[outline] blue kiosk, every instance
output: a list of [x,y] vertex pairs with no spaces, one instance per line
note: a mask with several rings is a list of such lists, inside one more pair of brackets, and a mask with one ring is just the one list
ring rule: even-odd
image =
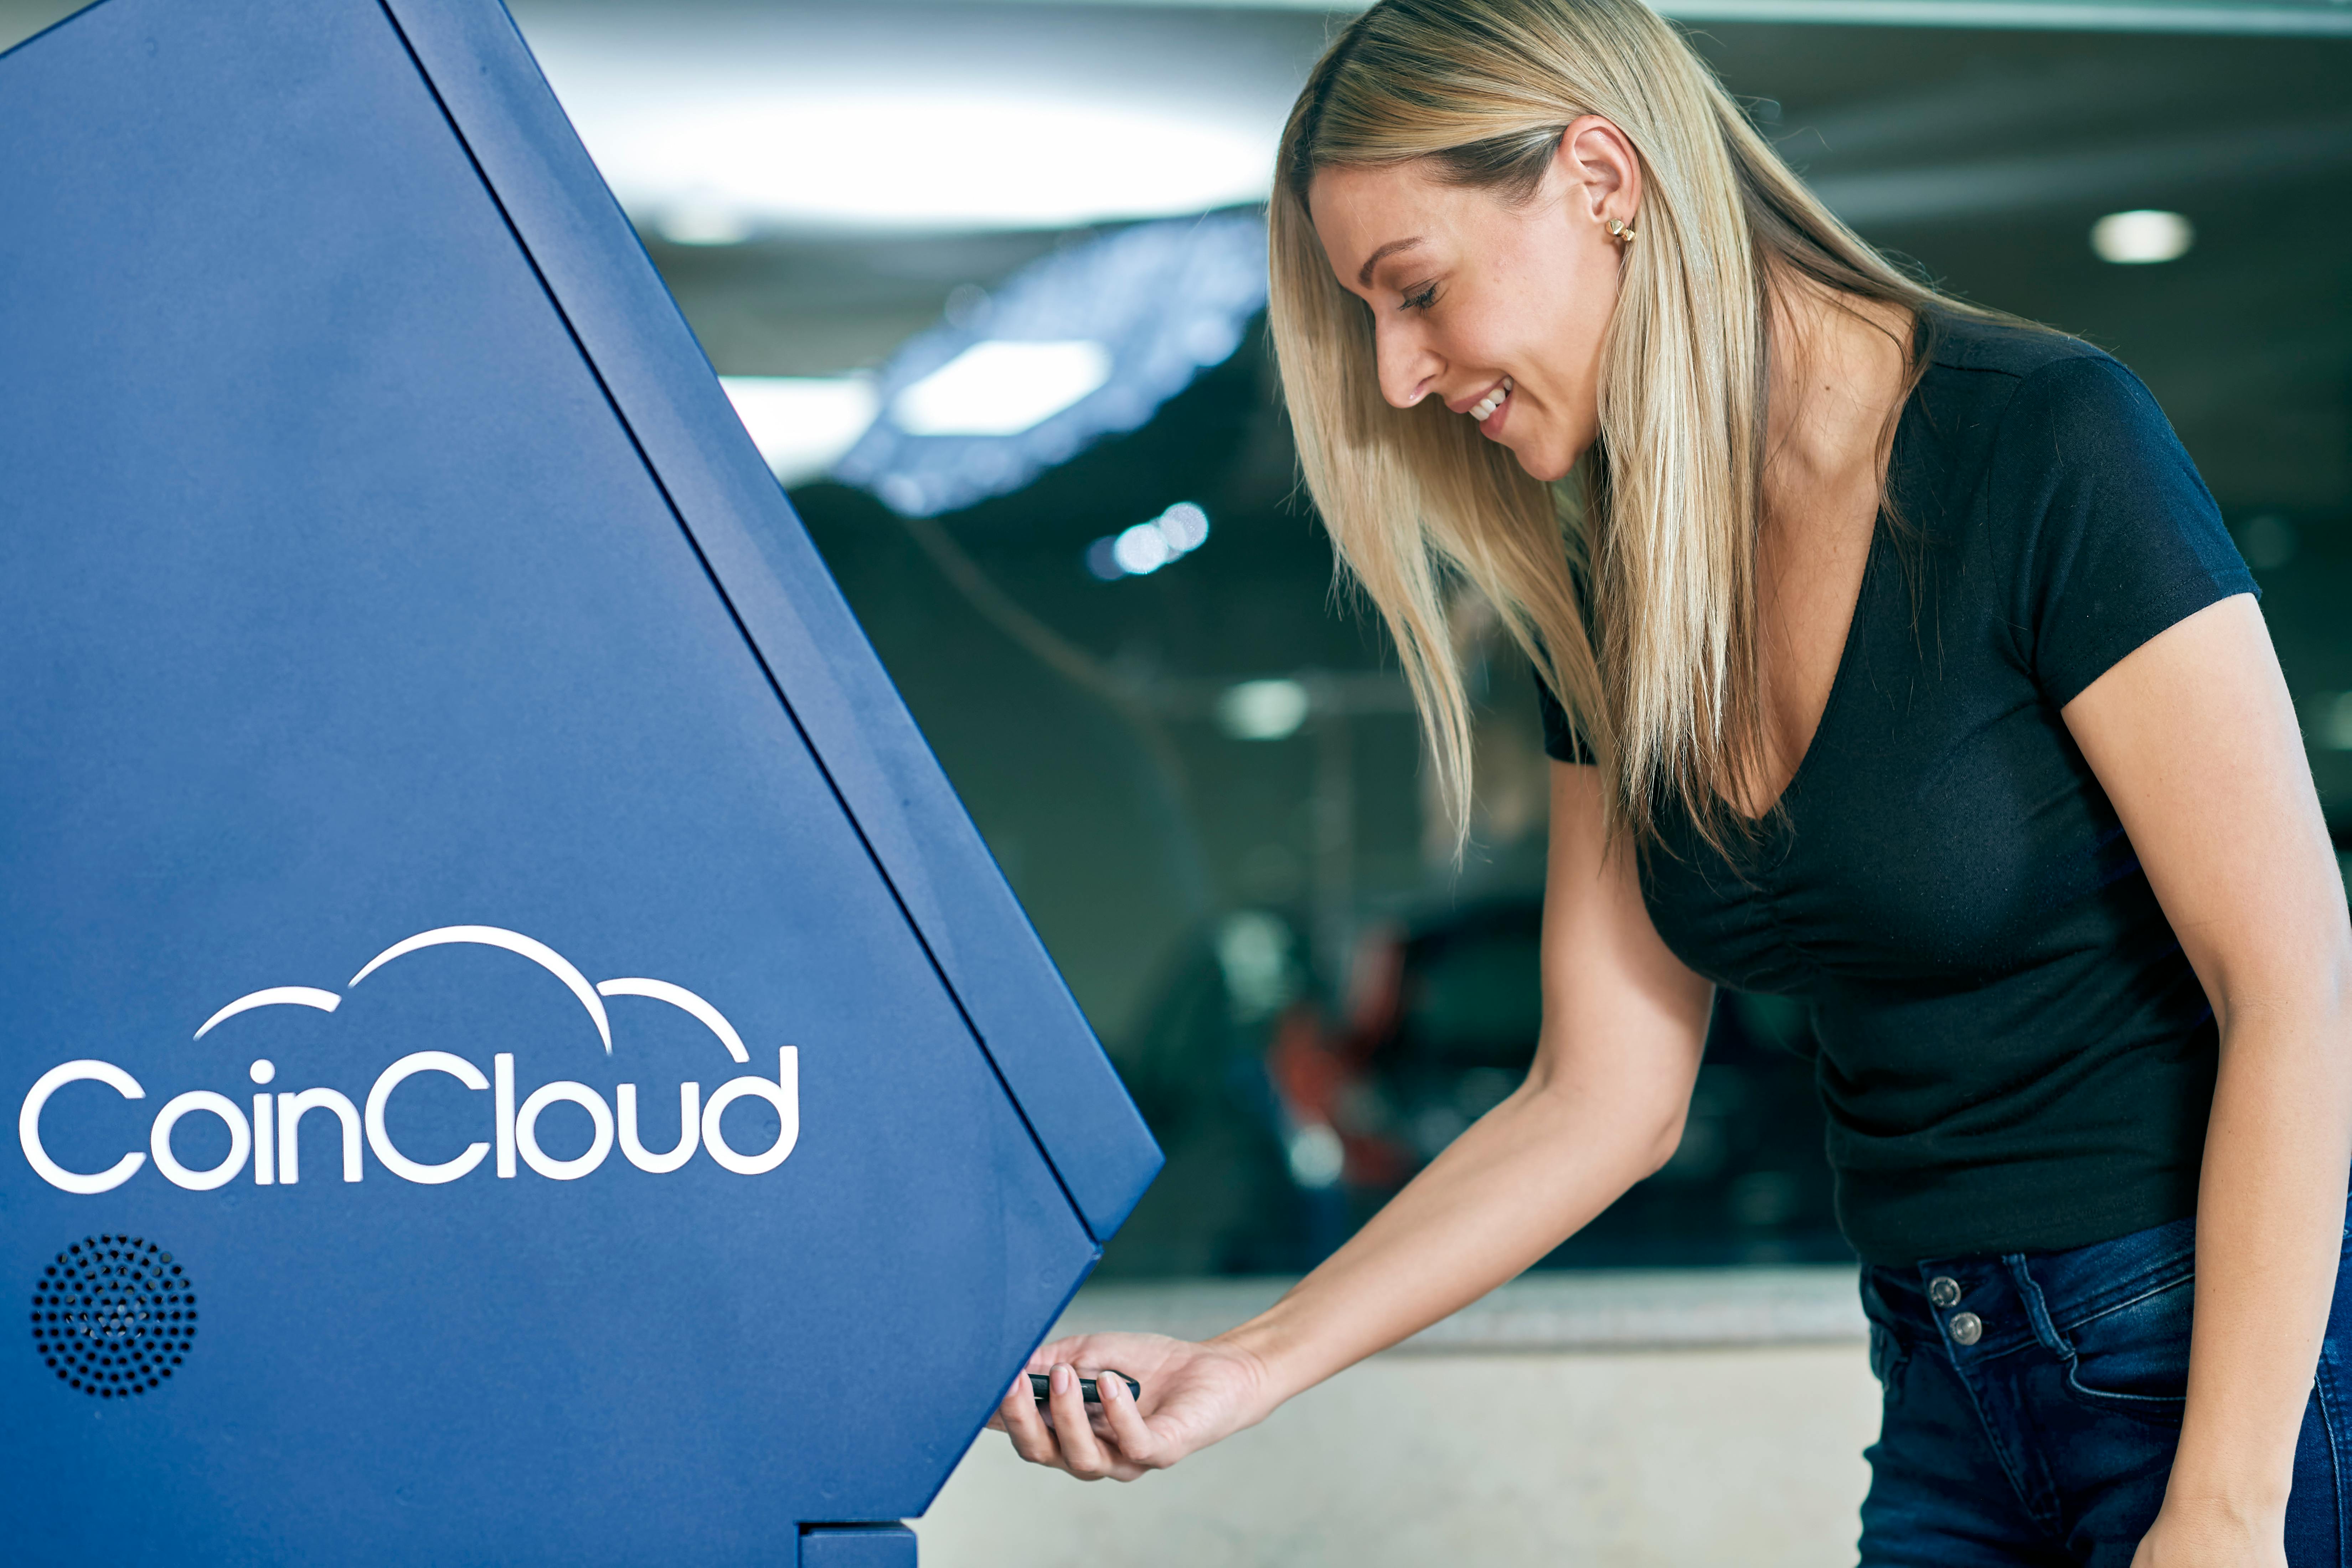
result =
[[1158,1151],[496,0],[107,0],[0,58],[0,1070],[17,1112],[17,1154],[0,1162],[0,1273],[26,1317],[0,1368],[0,1542],[11,1564],[667,1564],[904,1568],[908,1531],[1158,1167]]

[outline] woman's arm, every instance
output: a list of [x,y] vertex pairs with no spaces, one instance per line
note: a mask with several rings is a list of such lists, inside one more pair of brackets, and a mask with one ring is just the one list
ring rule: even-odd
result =
[[[1543,940],[1543,1033],[1526,1083],[1458,1138],[1352,1239],[1263,1315],[1200,1347],[1144,1335],[1093,1335],[1043,1347],[1030,1370],[1055,1369],[1050,1427],[1020,1379],[995,1417],[1024,1458],[1085,1477],[1131,1477],[1161,1467],[1264,1417],[1290,1396],[1462,1308],[1530,1266],[1670,1157],[1679,1141],[1711,1006],[1712,988],[1667,952],[1647,917],[1632,854],[1606,845],[1597,770],[1555,763]],[[1139,1406],[1107,1378],[1104,1407],[1091,1417],[1066,1369],[1118,1367],[1144,1383]]]
[[2283,1563],[2282,1530],[2295,1446],[2336,1281],[2352,1139],[2352,924],[2285,686],[2255,601],[2242,595],[2205,608],[2128,655],[2066,707],[2063,717],[2113,802],[2165,911],[2211,1004],[2220,1031],[2220,1067],[2200,1188],[2196,1296],[2187,1412],[2163,1510],[2137,1560],[2140,1564]]

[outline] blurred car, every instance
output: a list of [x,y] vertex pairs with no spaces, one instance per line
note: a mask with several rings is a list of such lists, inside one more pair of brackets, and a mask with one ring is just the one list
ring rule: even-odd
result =
[[1299,1037],[1322,1038],[1324,1009],[1298,929],[1286,916],[1262,909],[1228,913],[1193,932],[1167,964],[1136,1029],[1111,1047],[1119,1072],[1166,1155],[1166,1165],[1108,1247],[1099,1272],[1105,1276],[1153,1277],[1304,1272],[1345,1237],[1327,1191],[1299,1184],[1292,1175],[1292,1121],[1268,1072],[1269,1060],[1297,1048],[1280,1043]]
[[[1269,1070],[1290,1129],[1291,1175],[1306,1186],[1320,1182],[1344,1194],[1350,1230],[1525,1079],[1540,1029],[1540,900],[1495,900],[1370,933],[1355,963],[1350,1001],[1342,1027],[1280,1032],[1270,1044]],[[1801,1007],[1779,999],[1723,994],[1716,1010],[1684,1134],[1674,1157],[1545,1260],[1546,1266],[1672,1266],[1850,1258],[1835,1226],[1808,1026]]]
[[[1540,900],[1505,897],[1373,929],[1360,940],[1344,1000],[1318,984],[1298,923],[1272,910],[1230,913],[1188,943],[1119,1058],[1122,1070],[1168,1156],[1168,1167],[1105,1258],[1109,1274],[1301,1272],[1327,1256],[1433,1158],[1525,1079],[1540,1030]],[[1671,1161],[1542,1261],[1541,1267],[1664,1267],[1851,1259],[1835,1228],[1808,1024],[1797,1005],[1725,992],[1717,1005],[1682,1141]]]

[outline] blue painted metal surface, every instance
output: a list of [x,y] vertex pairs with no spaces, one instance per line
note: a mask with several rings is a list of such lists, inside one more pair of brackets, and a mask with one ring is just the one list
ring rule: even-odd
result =
[[645,456],[908,912],[1095,1237],[1108,1238],[1160,1167],[1160,1154],[763,462],[746,437],[675,307],[500,7],[489,0],[385,0],[441,100]]
[[915,1568],[918,1557],[914,1534],[901,1526],[864,1526],[811,1530],[802,1536],[800,1568]]
[[109,0],[0,59],[0,850],[10,877],[0,908],[0,1061],[21,1136],[0,1165],[0,1281],[34,1320],[0,1349],[0,1534],[11,1563],[791,1563],[802,1523],[919,1513],[1158,1163],[1133,1110],[504,16],[488,0]]

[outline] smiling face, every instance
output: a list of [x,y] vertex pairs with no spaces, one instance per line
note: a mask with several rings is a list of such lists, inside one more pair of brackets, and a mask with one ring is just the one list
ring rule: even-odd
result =
[[1483,436],[1510,448],[1525,471],[1544,481],[1562,478],[1597,436],[1601,347],[1619,291],[1622,245],[1605,226],[1612,217],[1633,224],[1639,199],[1639,164],[1623,135],[1607,121],[1588,115],[1567,127],[1537,192],[1519,204],[1493,191],[1445,183],[1427,162],[1328,168],[1317,174],[1308,193],[1309,215],[1339,282],[1371,309],[1381,395],[1399,408],[1435,396],[1457,416],[1476,420]]

